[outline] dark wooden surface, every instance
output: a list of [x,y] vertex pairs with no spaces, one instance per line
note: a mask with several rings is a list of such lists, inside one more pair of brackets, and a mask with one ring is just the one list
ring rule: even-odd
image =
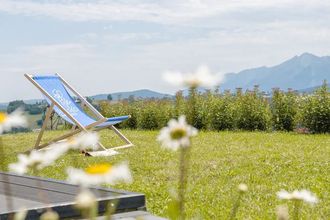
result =
[[[62,218],[76,218],[80,215],[71,207],[74,203],[74,199],[79,190],[79,187],[65,182],[28,176],[23,176],[7,173],[0,172],[0,219],[3,220],[8,218],[8,214],[16,212],[21,208],[24,207],[29,210],[28,215],[28,219],[36,219],[42,214],[47,207],[51,207],[53,210],[58,212]],[[123,191],[106,188],[91,188],[91,191],[97,196],[99,203],[99,215],[105,212],[105,206],[108,201],[118,201],[118,205],[115,213],[120,213],[130,211],[145,210],[145,196],[142,194]],[[11,198],[13,205],[12,209],[9,211],[5,197],[8,186],[11,188]]]

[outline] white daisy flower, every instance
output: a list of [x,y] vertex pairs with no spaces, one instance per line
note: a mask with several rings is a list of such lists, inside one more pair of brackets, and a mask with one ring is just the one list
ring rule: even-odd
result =
[[238,188],[239,192],[244,193],[248,191],[248,186],[245,184],[239,184]]
[[131,173],[126,162],[115,166],[111,166],[110,164],[103,163],[105,164],[99,164],[91,166],[84,170],[73,168],[71,167],[67,169],[68,179],[67,177],[68,182],[86,187],[93,185],[108,184],[114,185],[119,182],[131,182],[132,178]]
[[8,114],[1,112],[0,113],[0,134],[2,134],[4,132],[9,131],[13,128],[18,127],[26,127],[27,125],[28,124],[26,119],[23,114],[24,113],[21,109],[17,109],[12,113],[8,115]]
[[39,150],[32,150],[29,155],[21,154],[18,155],[18,162],[9,165],[9,169],[14,172],[19,174],[23,174],[27,173],[31,169],[37,169],[39,170],[51,165],[59,158],[66,153],[70,149],[78,149],[83,150],[91,146],[95,149],[97,147],[98,137],[96,133],[89,132],[83,133],[66,141],[60,142],[50,145],[47,149]]
[[168,148],[174,150],[176,150],[181,147],[189,147],[190,145],[190,139],[191,137],[196,135],[197,133],[197,129],[187,124],[185,117],[186,116],[180,116],[178,120],[172,119],[168,122],[168,126],[161,129],[160,133],[157,139],[161,143],[163,147]]
[[14,172],[23,175],[21,174],[26,174],[29,170],[30,169],[36,169],[40,170],[52,164],[60,157],[67,152],[68,148],[66,144],[61,143],[59,144],[54,144],[50,146],[52,147],[46,150],[32,150],[29,155],[21,154],[18,155],[18,161],[17,163],[13,163],[9,165],[9,169]]
[[84,150],[88,148],[95,150],[99,149],[99,145],[97,144],[99,140],[99,137],[97,133],[95,132],[85,132],[78,135],[68,139],[67,141],[69,145],[70,149],[75,149]]
[[89,190],[85,188],[76,196],[75,201],[75,207],[80,210],[89,210],[95,206],[97,202],[96,199],[96,198],[93,193]]
[[21,154],[18,155],[18,162],[16,163],[9,164],[9,169],[14,172],[19,174],[23,174],[27,173],[29,169],[35,169],[33,168],[39,169],[39,166],[41,166],[41,164],[45,162],[46,159],[40,151],[33,150],[29,155]]
[[223,75],[219,74],[215,75],[216,74],[211,74],[209,68],[206,66],[200,66],[195,73],[190,73],[184,74],[180,72],[165,72],[163,75],[163,79],[169,83],[175,86],[180,86],[199,87],[199,86],[206,87],[212,87],[218,85],[223,79]]
[[282,190],[278,192],[277,195],[279,199],[288,200],[298,200],[305,201],[305,202],[313,204],[318,202],[318,200],[316,196],[309,191],[307,190],[302,190],[300,191],[296,190],[291,193],[288,192],[284,190]]

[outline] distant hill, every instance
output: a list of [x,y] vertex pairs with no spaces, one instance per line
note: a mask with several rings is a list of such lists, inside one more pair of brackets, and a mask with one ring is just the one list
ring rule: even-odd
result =
[[305,53],[299,56],[296,56],[278,65],[270,67],[262,67],[244,70],[238,73],[230,73],[226,75],[224,83],[221,86],[222,89],[230,89],[232,90],[238,87],[242,87],[244,89],[253,88],[254,85],[259,85],[261,90],[268,91],[275,87],[278,87],[284,90],[291,88],[298,90],[302,90],[306,88],[310,88],[321,85],[324,79],[330,82],[330,56],[319,57],[309,53]]
[[[44,100],[40,99],[31,99],[29,100],[23,100],[25,104],[35,104]],[[2,110],[6,110],[9,103],[0,103],[0,111]]]
[[[316,90],[320,88],[322,86],[316,86],[314,87],[307,88],[299,90],[297,91],[300,93],[312,93]],[[330,87],[330,83],[328,83],[327,86]]]
[[[118,100],[118,98],[123,99],[127,99],[131,94],[135,98],[145,99],[150,98],[155,98],[159,99],[166,98],[171,98],[175,97],[173,95],[161,93],[146,89],[142,89],[140,90],[125,92],[110,93],[112,96],[113,100]],[[92,99],[97,101],[102,100],[106,100],[108,95],[109,94],[97,94],[99,95],[88,96]],[[43,101],[42,99],[32,99],[30,100],[22,100],[27,104],[35,104],[35,103]],[[8,103],[0,103],[0,110],[5,110],[7,109]]]
[[[124,99],[126,99],[131,96],[134,96],[134,98],[146,99],[149,98],[155,98],[159,99],[166,98],[172,98],[173,96],[174,95],[165,94],[161,93],[146,89],[142,89],[142,90],[131,91],[127,92],[123,92],[111,93],[113,100]],[[108,95],[109,94],[101,94],[97,95],[91,96],[89,97],[95,100],[106,100]]]

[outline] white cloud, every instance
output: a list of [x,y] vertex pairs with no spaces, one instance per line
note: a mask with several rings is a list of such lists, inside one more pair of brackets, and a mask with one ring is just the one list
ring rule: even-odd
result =
[[317,0],[312,1],[304,0],[221,0],[192,0],[188,1],[184,0],[158,1],[135,1],[131,0],[125,1],[103,1],[99,0],[91,1],[50,1],[38,2],[30,0],[20,0],[16,1],[10,0],[2,0],[0,3],[0,11],[16,14],[47,16],[62,20],[81,21],[127,21],[131,20],[173,24],[188,23],[197,19],[207,18],[218,15],[239,12],[243,10],[260,10],[282,8],[288,8],[294,10],[308,8],[308,9],[330,7],[329,1]]
[[[66,23],[92,21],[106,27],[100,31],[95,28],[80,32],[66,33],[69,38],[53,36],[48,36],[47,43],[41,44],[40,36],[35,35],[35,41],[28,43],[34,46],[9,45],[11,49],[6,51],[0,49],[0,76],[9,76],[2,87],[6,93],[0,92],[0,101],[16,99],[14,97],[27,98],[40,97],[37,91],[23,77],[23,73],[60,73],[72,83],[79,86],[78,90],[87,95],[98,93],[148,88],[159,91],[174,92],[171,88],[165,86],[160,77],[162,72],[169,69],[187,72],[194,70],[200,64],[208,65],[212,72],[230,72],[263,65],[274,65],[303,52],[310,52],[319,55],[329,55],[330,41],[330,27],[327,23],[330,19],[330,1],[320,0],[311,1],[305,0],[177,0],[158,1],[154,0],[96,1],[64,1],[0,0],[0,13],[47,17],[66,21]],[[124,31],[120,31],[112,21],[137,21],[134,28],[126,27]],[[155,29],[143,26],[143,22],[156,22]],[[52,21],[45,19],[45,24],[53,25]],[[121,23],[119,29],[127,23]]]

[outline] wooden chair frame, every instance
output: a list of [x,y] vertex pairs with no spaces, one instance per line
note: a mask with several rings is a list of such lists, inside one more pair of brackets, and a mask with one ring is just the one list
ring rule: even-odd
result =
[[[78,121],[59,103],[44,89],[33,79],[33,75],[25,74],[25,77],[34,85],[51,101],[51,105],[47,109],[44,121],[35,144],[34,149],[41,149],[46,147],[53,143],[64,140],[81,132],[86,132],[89,130],[94,131],[98,131],[107,128],[114,131],[119,138],[125,142],[125,145],[109,148],[105,148],[99,141],[98,144],[105,152],[100,151],[92,152],[87,152],[87,155],[94,156],[106,156],[110,154],[115,152],[114,150],[120,149],[127,148],[134,146],[132,142],[124,135],[113,125],[97,128],[97,126],[107,121],[108,119],[104,117],[101,113],[96,110],[92,104],[91,104],[71,86],[58,74],[54,74],[59,77],[65,88],[67,88],[81,100],[82,104],[85,104],[92,112],[98,120],[88,126],[84,126]],[[54,109],[54,106],[57,106],[73,123],[73,129],[69,132],[46,143],[40,145],[45,130],[49,121],[51,113]]]

